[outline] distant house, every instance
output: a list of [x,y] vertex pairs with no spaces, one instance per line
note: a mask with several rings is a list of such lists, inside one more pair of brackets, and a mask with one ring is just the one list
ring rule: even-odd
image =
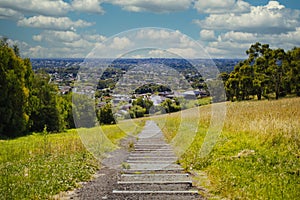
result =
[[162,96],[154,95],[153,94],[150,98],[151,102],[152,101],[154,106],[156,106],[160,104],[164,101],[165,101],[166,98]]

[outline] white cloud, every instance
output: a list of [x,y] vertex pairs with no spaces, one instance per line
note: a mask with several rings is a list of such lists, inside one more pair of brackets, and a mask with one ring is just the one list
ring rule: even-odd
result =
[[42,41],[42,40],[50,42],[73,42],[79,39],[80,39],[80,35],[72,31],[45,31],[41,33],[43,34],[33,36],[33,40],[38,41]]
[[258,42],[265,44],[270,44],[270,48],[282,48],[286,50],[290,50],[295,46],[300,46],[300,28],[298,27],[295,31],[291,31],[287,33],[275,34],[260,34],[256,33],[238,32],[230,31],[219,35],[217,40],[208,43],[206,50],[210,53],[212,57],[219,57],[244,58],[247,56],[245,51],[250,48],[251,44]]
[[197,57],[198,54],[196,49],[192,48],[170,48],[166,50],[174,54],[180,56],[178,57],[189,58],[193,58]]
[[256,41],[258,38],[258,34],[256,33],[239,32],[238,32],[231,31],[224,34],[221,34],[218,39],[218,41],[226,41],[243,42],[256,42]]
[[250,13],[236,14],[232,13],[220,14],[213,14],[209,15],[206,19],[202,20],[195,20],[195,23],[199,24],[203,29],[220,30],[229,30],[246,32],[261,33],[282,33],[295,30],[296,27],[299,26],[300,10],[295,10],[287,9],[276,1],[271,1],[265,6],[252,6]]
[[23,26],[37,28],[45,29],[60,30],[75,30],[75,28],[91,26],[93,24],[92,23],[81,20],[73,21],[70,18],[66,17],[58,17],[38,16],[32,16],[34,17],[26,18],[22,19],[17,22],[18,26]]
[[200,38],[203,40],[207,41],[216,40],[215,32],[212,30],[204,30],[206,29],[200,31]]
[[242,0],[197,0],[194,5],[198,12],[203,13],[209,13],[213,14],[222,13],[229,13],[227,12],[234,13],[240,13],[249,12],[250,10],[250,4]]
[[14,10],[7,8],[1,8],[0,6],[0,19],[19,19],[23,18],[23,14]]
[[186,10],[191,6],[192,2],[192,0],[163,0],[165,1],[157,0],[111,0],[110,3],[121,6],[124,10],[135,12],[141,12],[145,11],[157,13],[161,13],[179,11]]
[[32,38],[34,41],[41,42],[43,40],[43,36],[41,35],[33,35]]
[[83,38],[89,41],[98,42],[103,42],[106,38],[105,36],[98,34],[85,34],[81,36],[83,37]]
[[150,29],[142,29],[138,31],[137,31],[135,40],[136,39],[141,43],[143,43],[143,41],[148,41],[149,48],[150,47],[154,45],[165,43],[165,46],[175,45],[181,48],[191,47],[196,45],[195,42],[185,35],[183,35],[180,31],[176,30],[177,31],[171,31],[167,29],[160,29],[152,28]]
[[81,34],[71,31],[62,31],[44,30],[41,34],[32,36],[33,40],[40,43],[40,45],[32,47],[27,49],[27,54],[31,57],[79,57],[84,58],[88,53],[94,49],[95,45],[101,41],[105,40],[104,36],[97,34],[91,34],[87,33]]
[[111,49],[122,50],[131,46],[132,46],[132,41],[131,41],[126,37],[116,37],[114,38],[113,39],[113,40],[110,46]]
[[72,8],[77,11],[92,13],[103,14],[104,12],[103,8],[101,6],[101,0],[84,0],[86,1],[78,0],[73,0],[72,3]]
[[49,15],[53,16],[62,15],[66,14],[70,9],[70,5],[64,1],[62,0],[1,0],[0,3],[0,7],[3,8],[7,8],[23,13],[29,13],[45,15]]
[[116,58],[121,56],[124,57],[163,57],[177,57],[176,55],[183,57],[190,58],[208,58],[204,50],[199,43],[178,31],[174,31],[166,29],[152,28],[145,28],[141,29],[136,29],[126,32],[121,33],[113,38],[110,38],[99,45],[87,56],[93,58]]

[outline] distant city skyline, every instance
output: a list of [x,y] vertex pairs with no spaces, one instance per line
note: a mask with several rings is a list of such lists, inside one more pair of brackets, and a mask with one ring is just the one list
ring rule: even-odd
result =
[[[300,2],[295,0],[288,1],[284,0],[273,1],[265,0],[163,0],[85,0],[0,0],[0,37],[8,37],[10,44],[16,43],[20,48],[22,57],[39,58],[84,58],[96,45],[117,34],[134,28],[153,27],[160,27],[174,30],[186,35],[200,43],[212,58],[246,58],[245,52],[254,42],[269,43],[271,48],[283,48],[287,51],[295,46],[300,46]],[[168,32],[161,31],[147,35],[161,41],[169,37]],[[126,37],[122,37],[113,42],[120,47],[125,47],[133,42]],[[182,45],[182,52],[189,50]]]

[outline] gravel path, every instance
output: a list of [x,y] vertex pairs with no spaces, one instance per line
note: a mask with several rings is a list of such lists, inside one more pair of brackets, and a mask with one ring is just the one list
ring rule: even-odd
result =
[[[169,145],[165,143],[161,131],[153,121],[148,121],[144,129],[138,136],[138,140],[131,136],[126,138],[121,141],[121,148],[111,153],[111,155],[102,162],[103,167],[98,171],[93,180],[83,184],[83,187],[76,190],[64,199],[80,199],[84,200],[101,199],[112,199],[116,200],[120,199],[170,199],[168,200],[176,199],[180,200],[187,199],[203,199],[192,185],[192,181],[188,174],[184,172],[180,165],[176,164],[177,159]],[[129,153],[128,145],[133,142],[135,143],[135,149]]]

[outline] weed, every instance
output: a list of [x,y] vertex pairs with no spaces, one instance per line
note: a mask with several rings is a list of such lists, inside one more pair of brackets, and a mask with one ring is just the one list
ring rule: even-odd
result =
[[129,163],[125,162],[122,162],[122,168],[125,169],[130,169],[131,168]]

